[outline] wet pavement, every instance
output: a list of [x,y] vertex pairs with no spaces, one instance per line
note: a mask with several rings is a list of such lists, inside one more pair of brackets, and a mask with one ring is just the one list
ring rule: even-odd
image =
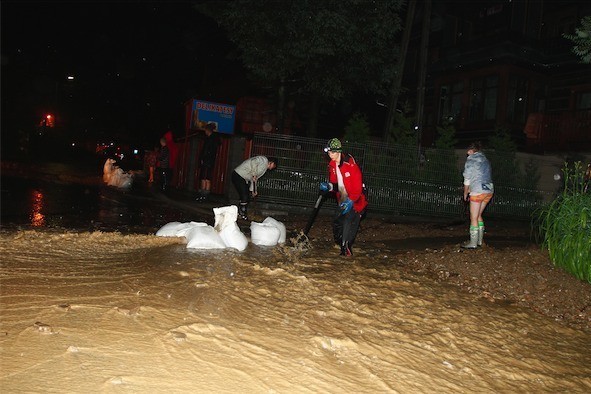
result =
[[[165,193],[159,191],[155,184],[148,183],[142,173],[135,176],[132,189],[124,190],[104,185],[98,168],[56,164],[40,164],[34,166],[2,162],[0,228],[5,230],[32,229],[117,232],[124,234],[153,234],[162,226],[172,221],[185,222],[193,221],[214,224],[213,208],[232,204],[226,196],[214,195],[206,202],[197,202],[193,193],[172,188]],[[385,243],[390,250],[437,248],[465,241],[464,237],[446,237],[414,238],[410,237],[402,240],[391,240]],[[498,248],[530,245],[533,241],[525,231],[522,237],[495,235],[488,237],[488,243]],[[274,216],[281,221],[285,220],[290,207],[279,208],[274,211],[253,206],[252,210],[261,215]],[[433,218],[433,226],[465,225],[457,220]],[[428,218],[390,218],[385,221],[400,223],[418,221],[427,222]],[[244,233],[248,235],[250,222],[239,221],[238,225]],[[491,220],[487,224],[492,230],[497,226],[506,226],[506,222]],[[331,214],[325,211],[316,222],[330,220],[321,216]],[[307,218],[307,212],[303,211],[299,214]],[[528,226],[517,222],[516,226]]]
[[166,223],[173,221],[213,221],[211,211],[195,202],[192,210],[190,195],[182,195],[178,192],[172,191],[167,195],[158,191],[151,185],[138,176],[130,190],[123,190],[103,185],[98,174],[86,174],[82,173],[77,176],[67,175],[64,171],[58,178],[49,166],[45,166],[41,172],[38,168],[25,170],[24,175],[22,168],[5,171],[4,164],[1,182],[1,196],[0,225],[2,229],[66,229],[78,231],[97,231],[146,234],[153,233]]

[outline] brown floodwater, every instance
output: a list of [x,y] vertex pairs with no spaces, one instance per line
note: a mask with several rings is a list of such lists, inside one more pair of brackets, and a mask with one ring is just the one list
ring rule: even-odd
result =
[[490,302],[422,277],[402,274],[395,268],[405,245],[390,245],[387,253],[380,245],[364,244],[351,259],[339,258],[337,250],[314,243],[308,252],[286,246],[264,247],[249,244],[246,250],[188,250],[182,238],[165,238],[152,235],[161,226],[172,221],[213,221],[213,217],[199,217],[141,193],[129,193],[78,185],[54,185],[17,180],[11,184],[3,179],[0,282],[0,386],[4,392],[329,392],[333,393],[418,392],[426,393],[489,392],[591,392],[591,336],[517,306]]
[[588,334],[565,327],[556,322],[515,306],[491,303],[426,279],[399,274],[393,257],[373,249],[359,250],[353,260],[334,257],[337,251],[314,248],[305,255],[289,247],[261,247],[250,244],[245,251],[186,249],[183,239],[114,233],[31,230],[0,232],[2,320],[0,324],[1,365],[0,384],[6,392],[162,392],[478,392],[589,392],[591,388],[591,342]]

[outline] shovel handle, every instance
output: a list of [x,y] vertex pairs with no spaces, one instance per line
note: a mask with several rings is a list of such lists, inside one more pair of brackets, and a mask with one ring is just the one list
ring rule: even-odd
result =
[[321,204],[324,197],[324,195],[320,194],[318,198],[314,207],[314,209],[303,232],[306,236],[308,234],[314,222],[318,212]]

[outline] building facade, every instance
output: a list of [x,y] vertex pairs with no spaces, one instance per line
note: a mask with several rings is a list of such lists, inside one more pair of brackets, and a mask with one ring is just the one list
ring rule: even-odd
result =
[[[574,151],[591,150],[591,65],[582,63],[572,51],[572,42],[563,37],[564,33],[573,34],[583,17],[591,14],[591,3],[575,1],[548,1],[507,0],[503,1],[445,2],[434,2],[429,23],[431,32],[429,37],[426,90],[424,105],[422,144],[429,147],[437,137],[437,127],[448,121],[455,126],[458,139],[461,143],[476,139],[485,141],[499,129],[507,130],[520,149],[532,152]],[[420,33],[411,41],[405,72],[405,86],[416,85],[416,71],[420,66],[419,61]],[[419,6],[414,21],[413,32],[420,32],[424,21]]]

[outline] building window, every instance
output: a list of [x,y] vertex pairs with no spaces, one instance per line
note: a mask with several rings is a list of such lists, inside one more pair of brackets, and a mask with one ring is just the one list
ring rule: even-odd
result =
[[460,81],[453,84],[445,85],[441,86],[440,91],[439,119],[442,121],[448,121],[453,122],[458,118],[461,112],[461,99],[463,91],[463,82]]
[[471,121],[494,120],[496,117],[497,102],[498,86],[498,76],[490,76],[488,77],[475,79],[471,81],[471,93],[469,118]]
[[509,79],[509,82],[507,98],[507,119],[511,122],[525,122],[527,97],[528,91],[528,81],[525,77],[511,75]]

